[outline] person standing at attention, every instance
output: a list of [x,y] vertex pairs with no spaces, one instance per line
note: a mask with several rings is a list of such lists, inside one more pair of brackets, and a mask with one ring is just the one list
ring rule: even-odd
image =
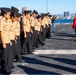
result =
[[55,19],[56,21],[56,16],[54,15],[52,19],[52,32],[55,32],[56,30]]

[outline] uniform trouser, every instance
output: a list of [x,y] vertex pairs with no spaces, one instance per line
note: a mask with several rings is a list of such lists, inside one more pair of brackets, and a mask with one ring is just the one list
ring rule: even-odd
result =
[[2,55],[2,49],[3,51],[2,43],[0,43],[0,58]]
[[51,25],[48,25],[47,34],[47,38],[50,38],[51,36]]
[[45,41],[46,37],[46,30],[47,32],[46,28],[43,28],[43,41]]
[[36,37],[35,35],[36,39],[36,46],[40,44],[43,44],[43,40],[41,36],[41,32],[40,31],[36,31]]
[[[46,24],[45,31],[46,36],[45,37],[47,37],[48,26]],[[45,39],[46,39],[47,38],[45,38]]]
[[19,49],[17,42],[14,41],[16,40],[12,40],[11,39],[12,43],[13,55],[13,60],[16,56],[17,59],[21,59],[21,55]]
[[76,27],[75,29],[75,35],[76,33]]
[[52,23],[52,31],[55,31],[56,29],[55,23]]
[[24,41],[22,49],[22,53],[25,53],[26,52],[26,48],[27,48],[27,52],[28,54],[32,53],[32,46],[31,39],[30,32],[26,32],[27,37],[24,39]]
[[21,52],[21,45],[20,36],[17,36],[17,42],[19,51]]
[[43,28],[45,27],[41,26],[42,29],[41,34],[42,40],[43,38]]
[[19,59],[17,60],[22,59],[21,56],[20,51],[21,53],[21,47],[20,36],[17,36],[17,41],[16,39],[17,43],[16,50],[17,48],[16,55],[16,59]]
[[4,49],[3,49],[1,62],[1,70],[4,71],[9,72],[11,69],[13,61],[12,62],[13,56],[13,51],[10,46],[10,44],[6,44],[6,48]]
[[32,47],[35,47],[35,31],[34,27],[31,27],[33,32],[31,35],[31,37]]
[[38,31],[36,31],[35,34],[35,46],[36,48],[39,44],[38,37]]
[[22,31],[20,36],[22,37],[20,38],[21,44],[21,49],[23,44],[24,40],[23,42],[24,38],[24,32]]

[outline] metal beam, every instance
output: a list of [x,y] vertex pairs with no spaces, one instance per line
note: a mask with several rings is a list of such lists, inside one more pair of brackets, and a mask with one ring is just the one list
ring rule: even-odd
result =
[[48,0],[46,0],[46,12],[48,12]]

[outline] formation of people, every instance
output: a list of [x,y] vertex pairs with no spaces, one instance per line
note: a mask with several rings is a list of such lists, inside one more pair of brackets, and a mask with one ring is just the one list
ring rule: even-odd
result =
[[[32,54],[34,52],[35,48],[39,48],[37,47],[45,45],[45,40],[46,38],[50,38],[51,36],[51,23],[52,15],[51,15],[48,13],[43,13],[39,15],[37,11],[36,10],[30,11],[31,10],[26,10],[22,13],[24,14],[20,14],[19,12],[19,8],[18,10],[17,8],[12,6],[10,10],[10,8],[1,8],[1,14],[2,16],[0,20],[0,34],[3,50],[2,49],[1,64],[1,72],[6,74],[10,74],[12,72],[11,69],[15,67],[14,66],[13,63],[15,58],[16,62],[22,62],[22,58],[21,55],[30,54]],[[54,18],[53,20],[53,25],[54,23]]]

